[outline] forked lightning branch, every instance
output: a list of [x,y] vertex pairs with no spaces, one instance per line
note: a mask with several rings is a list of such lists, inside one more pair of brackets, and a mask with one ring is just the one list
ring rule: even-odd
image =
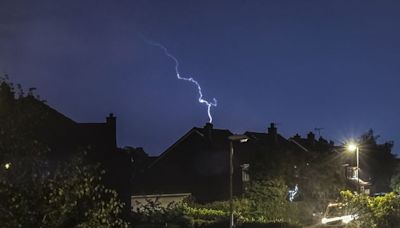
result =
[[199,97],[198,98],[198,102],[207,106],[207,113],[209,118],[209,122],[212,123],[213,117],[212,119],[211,111],[211,107],[216,107],[217,105],[217,101],[214,97],[212,101],[209,101],[203,98],[202,88],[201,87],[199,83],[194,78],[190,77],[182,77],[179,71],[179,62],[175,56],[173,56],[165,46],[159,43],[144,39],[145,41],[151,45],[158,47],[163,50],[165,55],[174,61],[175,65],[175,72],[178,79],[190,82],[194,84],[197,88]]

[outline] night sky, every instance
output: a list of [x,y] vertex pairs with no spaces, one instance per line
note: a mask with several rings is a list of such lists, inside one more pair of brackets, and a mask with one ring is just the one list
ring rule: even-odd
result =
[[159,154],[194,126],[202,127],[208,120],[206,107],[197,102],[197,89],[191,84],[177,79],[174,70],[174,62],[159,49],[144,42],[140,34],[165,45],[180,62],[182,76],[192,75],[201,85],[206,99],[217,98],[219,106],[212,109],[214,127],[241,133],[247,130],[265,132],[270,122],[278,122],[278,130],[283,136],[290,137],[297,133],[304,135],[315,128],[323,128],[322,135],[339,143],[350,137],[357,136],[371,128],[380,136],[380,143],[391,139],[400,144],[400,1],[337,1],[231,0],[222,1],[188,0],[177,1],[169,0],[81,1],[61,0],[36,1],[0,0],[0,72],[8,73],[13,82],[22,84],[25,88],[37,87],[40,95],[49,105],[77,122],[103,122],[110,111],[117,116],[118,146],[143,147],[149,154]]

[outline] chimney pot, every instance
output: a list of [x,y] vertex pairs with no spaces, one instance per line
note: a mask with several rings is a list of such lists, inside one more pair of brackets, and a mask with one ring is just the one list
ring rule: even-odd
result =
[[307,135],[307,139],[312,142],[316,141],[315,140],[315,134],[314,134],[311,132],[310,131]]
[[208,122],[208,123],[205,124],[204,129],[213,129],[213,124]]
[[269,128],[268,129],[268,134],[276,135],[277,133],[277,128],[275,127],[275,123],[271,123]]
[[277,143],[278,141],[278,137],[276,136],[278,136],[277,132],[277,128],[275,127],[275,123],[271,123],[269,128],[268,129],[268,134],[271,138],[273,141],[273,143]]

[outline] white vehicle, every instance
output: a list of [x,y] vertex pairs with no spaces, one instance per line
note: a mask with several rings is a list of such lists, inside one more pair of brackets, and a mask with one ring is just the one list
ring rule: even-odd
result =
[[328,226],[341,226],[349,223],[354,220],[358,218],[358,214],[352,214],[349,212],[345,210],[345,206],[343,204],[337,203],[329,203],[322,219],[321,218],[321,223]]

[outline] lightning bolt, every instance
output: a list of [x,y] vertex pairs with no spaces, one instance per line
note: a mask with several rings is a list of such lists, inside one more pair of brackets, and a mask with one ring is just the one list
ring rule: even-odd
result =
[[178,79],[181,80],[187,81],[193,83],[197,88],[199,97],[198,98],[198,102],[207,106],[207,111],[209,119],[209,123],[212,123],[213,117],[212,119],[211,111],[211,107],[216,107],[217,105],[217,101],[214,97],[212,101],[208,101],[205,99],[203,97],[202,89],[199,83],[193,78],[189,76],[190,77],[182,77],[179,71],[179,62],[177,58],[169,52],[169,51],[165,46],[161,44],[147,39],[142,36],[145,42],[151,45],[159,48],[163,51],[165,55],[174,61],[175,65],[175,72]]

